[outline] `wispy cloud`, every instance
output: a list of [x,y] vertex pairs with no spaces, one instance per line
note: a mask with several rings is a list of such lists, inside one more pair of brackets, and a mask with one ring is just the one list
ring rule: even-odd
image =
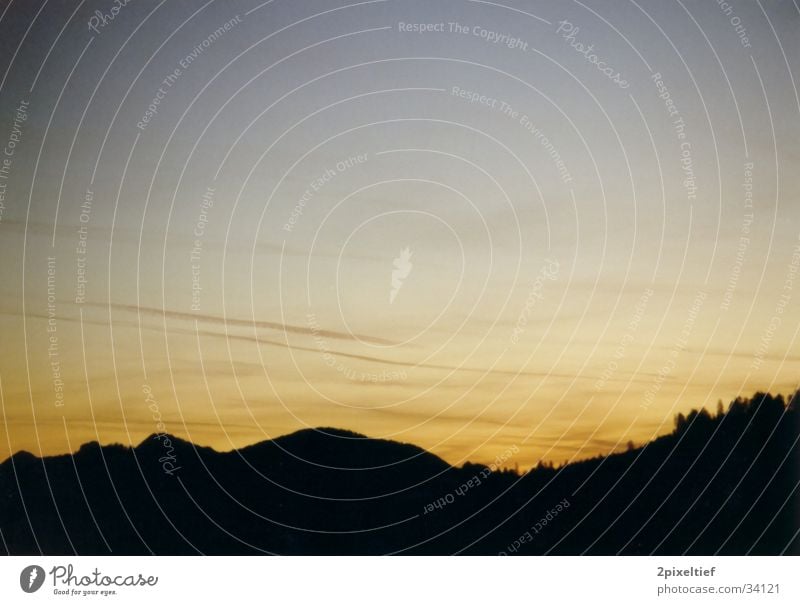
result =
[[110,308],[117,310],[183,321],[219,325],[229,327],[241,327],[272,330],[283,333],[311,336],[317,336],[346,341],[359,341],[381,345],[396,345],[394,341],[369,335],[321,329],[314,329],[310,327],[263,320],[244,319],[232,317],[185,312],[150,307],[116,303],[107,304],[95,303],[86,303],[87,306],[104,309]]

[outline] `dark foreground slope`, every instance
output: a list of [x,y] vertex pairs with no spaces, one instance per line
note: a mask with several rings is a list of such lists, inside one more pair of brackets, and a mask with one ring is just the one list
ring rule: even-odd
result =
[[682,554],[800,554],[800,463],[798,402],[758,394],[750,400],[735,400],[726,412],[712,417],[704,411],[677,418],[675,431],[640,448],[555,469],[542,466],[524,475],[469,464],[457,469],[416,446],[372,439],[335,429],[308,430],[232,452],[220,453],[164,435],[154,435],[135,448],[86,444],[76,454],[42,459],[20,452],[0,465],[0,550],[13,554],[259,554],[367,554],[390,553],[427,554]]

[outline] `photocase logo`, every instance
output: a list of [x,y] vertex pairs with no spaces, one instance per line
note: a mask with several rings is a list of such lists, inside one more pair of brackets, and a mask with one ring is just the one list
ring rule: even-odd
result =
[[392,272],[391,279],[392,290],[390,292],[389,301],[392,305],[405,280],[412,270],[413,266],[410,260],[412,253],[408,247],[400,251],[399,256],[394,259],[393,264],[395,268]]
[[45,573],[43,568],[37,565],[30,565],[23,569],[20,575],[20,585],[23,591],[27,593],[34,593],[43,585],[45,578]]

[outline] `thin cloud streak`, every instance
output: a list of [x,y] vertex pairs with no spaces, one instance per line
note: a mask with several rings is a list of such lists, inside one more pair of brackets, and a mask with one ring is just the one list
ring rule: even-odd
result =
[[134,313],[141,313],[185,321],[197,321],[219,325],[268,329],[286,333],[310,336],[318,336],[347,341],[361,341],[381,345],[396,345],[396,342],[378,337],[354,333],[347,333],[321,329],[317,330],[308,327],[261,320],[251,320],[203,314],[183,312],[129,304],[113,303],[106,305],[98,303],[86,303],[87,306],[106,309],[109,305],[113,309]]

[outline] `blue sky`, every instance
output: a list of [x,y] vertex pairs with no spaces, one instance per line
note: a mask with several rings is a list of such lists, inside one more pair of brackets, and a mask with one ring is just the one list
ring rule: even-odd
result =
[[[4,337],[0,369],[10,450],[66,451],[87,440],[135,442],[156,429],[141,388],[152,388],[168,431],[225,449],[309,426],[336,426],[420,444],[453,461],[491,459],[511,445],[521,446],[520,465],[607,452],[630,439],[641,442],[669,429],[674,413],[760,389],[787,392],[798,386],[790,370],[797,358],[798,126],[797,64],[799,11],[792,2],[654,3],[382,2],[277,2],[131,3],[95,33],[86,24],[102,3],[69,11],[13,4],[0,23],[4,68],[0,137],[9,142],[20,100],[30,107],[11,161],[0,219],[0,323]],[[55,258],[55,332],[65,405],[55,405],[53,356],[48,354],[47,258]],[[76,285],[83,265],[87,296],[76,303]],[[83,225],[87,251],[76,251]]]

